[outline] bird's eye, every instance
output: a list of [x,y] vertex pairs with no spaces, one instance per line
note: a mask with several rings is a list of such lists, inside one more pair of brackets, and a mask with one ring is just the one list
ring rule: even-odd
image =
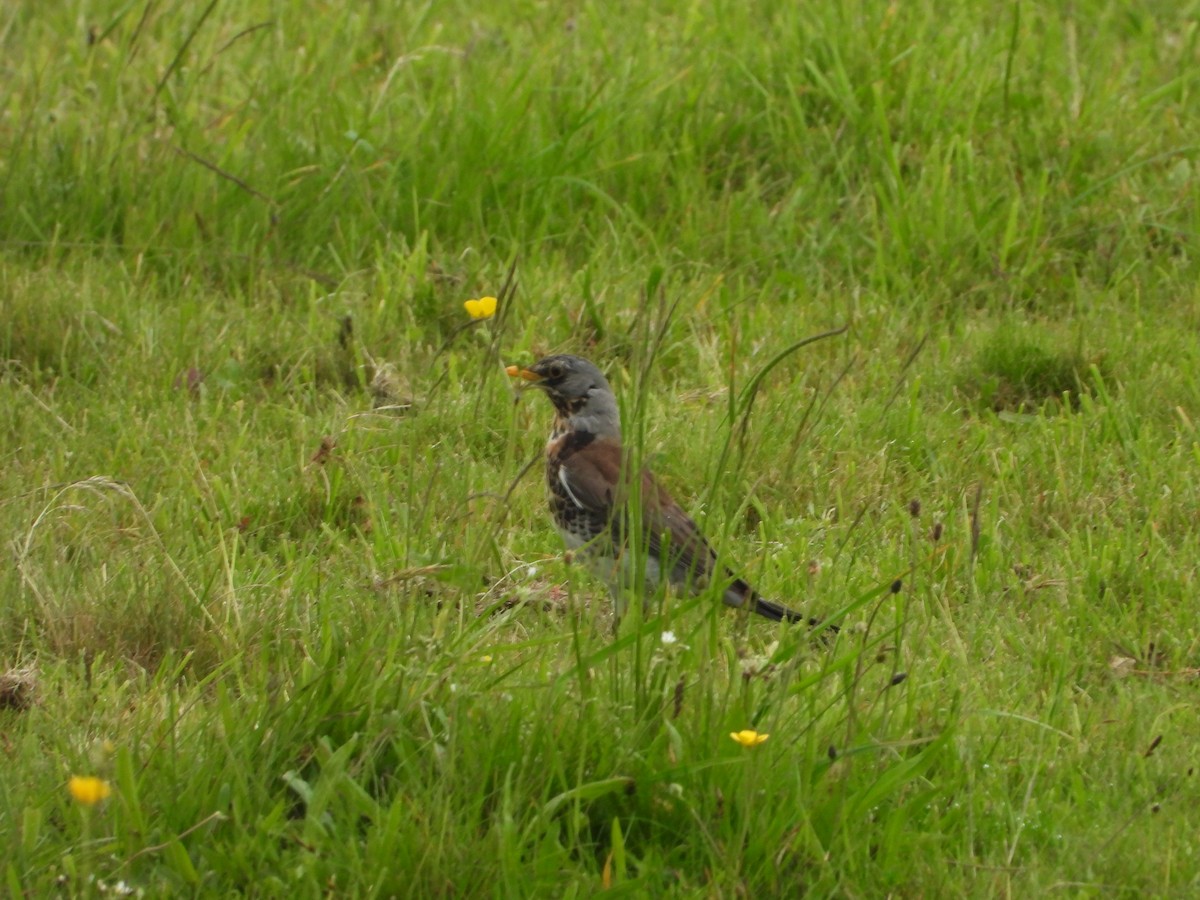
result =
[[551,364],[547,369],[547,377],[556,380],[561,379],[565,374],[565,367],[560,363],[555,362]]

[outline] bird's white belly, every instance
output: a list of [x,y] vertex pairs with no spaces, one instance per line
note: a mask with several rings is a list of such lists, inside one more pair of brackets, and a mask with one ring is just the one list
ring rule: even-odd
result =
[[583,547],[587,542],[583,536],[575,532],[559,528],[559,532],[568,550],[573,551]]
[[586,540],[580,534],[560,529],[560,534],[568,551],[581,551],[574,555],[595,576],[604,582],[615,598],[623,589],[627,590],[640,586],[634,567],[634,558],[639,557],[643,566],[642,579],[640,585],[644,594],[653,594],[658,588],[661,578],[661,567],[658,561],[648,554],[633,554],[624,549],[615,557],[609,553],[610,547]]

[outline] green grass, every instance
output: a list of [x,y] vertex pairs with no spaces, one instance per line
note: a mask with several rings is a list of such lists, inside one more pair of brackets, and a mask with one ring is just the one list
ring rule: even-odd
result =
[[981,404],[996,411],[1030,409],[1046,404],[1062,403],[1064,407],[1077,409],[1080,395],[1090,392],[1089,380],[1103,380],[1104,372],[1097,366],[1093,369],[1077,350],[1062,348],[1050,349],[1050,339],[1036,330],[1023,328],[1019,322],[1002,322],[983,344],[964,379],[964,388],[977,396]]
[[[408,896],[740,896],[1189,896],[1200,889],[1197,806],[1200,343],[1195,7],[1091,1],[1059,4],[355,4],[13,4],[0,13],[0,394],[1,668],[36,681],[32,705],[0,710],[2,889],[13,896],[110,894]],[[538,470],[517,478],[542,447],[551,411],[539,397],[516,398],[502,365],[563,349],[598,360],[620,393],[628,439],[761,591],[842,625],[831,643],[718,609],[713,598],[669,598],[614,630],[604,589],[567,561],[547,519]],[[500,292],[513,265],[518,286],[496,318],[469,325],[462,300]],[[71,774],[106,778],[113,796],[89,809],[67,794]],[[777,357],[802,338],[846,324],[848,331]],[[771,737],[748,750],[728,736],[749,727]]]

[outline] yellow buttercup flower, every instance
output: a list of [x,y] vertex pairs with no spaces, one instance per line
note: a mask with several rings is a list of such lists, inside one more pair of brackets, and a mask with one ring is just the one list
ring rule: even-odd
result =
[[486,319],[494,316],[497,308],[497,298],[492,296],[487,296],[477,299],[469,299],[464,302],[464,307],[472,319]]
[[729,737],[744,747],[751,747],[756,746],[766,741],[770,735],[765,733],[759,733],[756,731],[747,729],[737,732],[732,732]]
[[108,782],[103,779],[92,776],[72,776],[68,783],[68,789],[72,797],[78,802],[85,805],[93,806],[111,795],[111,787]]

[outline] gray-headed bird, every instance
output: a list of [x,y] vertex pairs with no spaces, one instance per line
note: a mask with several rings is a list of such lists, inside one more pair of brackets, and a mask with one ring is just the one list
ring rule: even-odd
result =
[[[557,412],[546,448],[546,475],[551,515],[565,543],[609,588],[620,608],[620,591],[639,582],[629,565],[632,559],[644,560],[643,585],[652,594],[665,576],[673,587],[695,593],[714,581],[724,584],[722,599],[727,606],[750,610],[774,621],[804,622],[813,627],[821,622],[761,596],[722,564],[698,527],[647,469],[640,478],[640,522],[629,521],[628,483],[623,476],[624,461],[619,411],[615,395],[601,371],[588,360],[572,355],[552,355],[526,368],[509,366],[506,373],[544,391]],[[639,534],[646,552],[631,555],[628,543],[634,534]]]

